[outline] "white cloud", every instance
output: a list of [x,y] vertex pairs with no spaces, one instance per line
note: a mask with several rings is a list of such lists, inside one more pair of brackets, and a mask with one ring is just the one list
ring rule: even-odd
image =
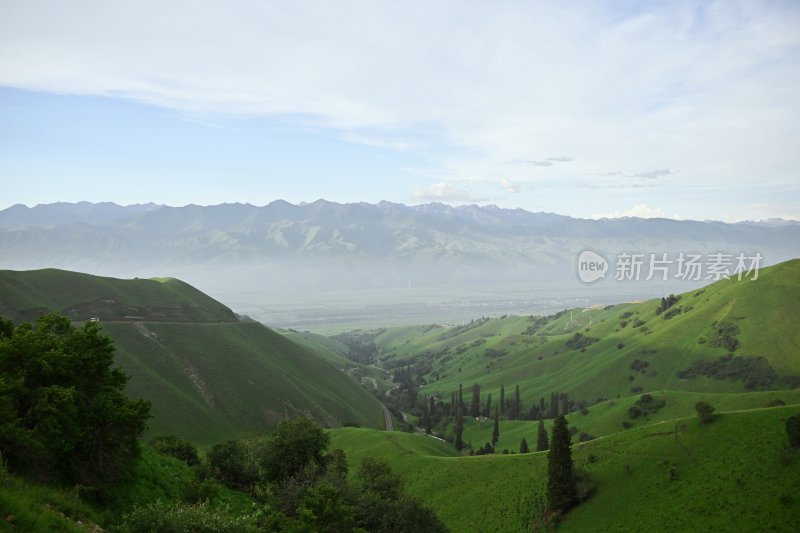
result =
[[507,191],[513,193],[519,193],[521,189],[521,185],[517,182],[515,182],[506,178],[502,178],[500,182],[500,186]]
[[[156,0],[58,2],[28,0],[0,6],[0,86],[57,92],[124,97],[197,115],[265,117],[331,131],[332,135],[358,143],[424,152],[434,163],[435,179],[485,180],[498,175],[516,183],[588,177],[609,168],[652,169],[620,177],[659,178],[677,189],[699,182],[724,190],[732,184],[793,183],[800,164],[800,114],[799,4],[721,1],[633,5],[614,3],[477,3],[466,9],[458,2],[335,3],[320,1],[161,2]],[[525,161],[534,147],[538,154],[568,154],[512,165],[508,161]]]
[[490,200],[488,198],[476,195],[465,189],[459,188],[448,182],[438,182],[426,187],[416,187],[412,199],[412,203],[439,202],[457,204],[475,202],[484,202]]
[[620,212],[620,211],[601,213],[596,213],[591,216],[595,219],[608,218],[608,219],[627,217],[650,218],[669,218],[679,220],[682,218],[676,214],[669,215],[660,207],[651,208],[643,203],[634,206],[628,210]]

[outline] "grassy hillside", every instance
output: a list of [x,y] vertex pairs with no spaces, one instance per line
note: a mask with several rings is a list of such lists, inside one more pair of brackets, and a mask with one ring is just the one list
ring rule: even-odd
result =
[[230,309],[191,286],[177,279],[165,278],[124,280],[54,269],[19,271],[0,270],[0,315],[23,321],[29,321],[46,312],[58,311],[77,321],[83,321],[95,317],[102,320],[127,321],[137,320],[191,322],[236,322],[236,317]]
[[[578,412],[573,412],[567,416],[568,423],[579,431],[572,439],[577,444],[581,431],[598,438],[611,435],[627,429],[647,426],[657,422],[693,416],[695,412],[695,404],[699,401],[707,401],[718,411],[736,411],[763,408],[774,404],[779,401],[787,405],[800,405],[800,390],[726,394],[696,393],[680,391],[657,391],[649,393],[656,401],[663,401],[664,405],[653,412],[644,412],[635,418],[630,417],[629,410],[640,402],[639,395],[604,401],[590,407],[585,415]],[[500,436],[496,448],[499,452],[504,449],[517,452],[522,437],[535,449],[538,425],[537,421],[517,420],[500,420]],[[475,449],[490,441],[492,433],[492,420],[481,422],[466,417],[463,438],[465,442],[471,442]],[[549,435],[552,420],[545,420],[545,425]]]
[[[384,362],[421,362],[427,366],[425,392],[448,394],[462,384],[481,383],[484,394],[491,392],[496,399],[501,385],[520,385],[524,408],[555,391],[568,393],[571,398],[590,401],[657,390],[675,390],[716,393],[792,387],[800,374],[800,332],[795,323],[800,311],[800,260],[794,260],[761,270],[759,280],[724,280],[682,295],[667,311],[658,314],[659,300],[597,308],[567,310],[552,317],[530,317],[516,316],[480,321],[460,326],[418,326],[362,332],[379,346]],[[714,360],[733,352],[733,364],[716,373],[729,379],[718,379],[706,368],[689,376],[678,373],[692,369],[697,362]]]
[[[572,447],[575,464],[585,469],[596,485],[594,496],[569,514],[559,531],[645,531],[672,530],[767,531],[794,531],[800,507],[794,488],[800,484],[800,454],[785,455],[785,418],[800,411],[800,407],[794,406],[721,413],[709,425],[701,426],[695,417],[665,421],[634,429]],[[399,443],[395,435],[374,432],[369,439],[366,430],[332,430],[332,446],[344,448],[353,466],[366,455],[381,455],[406,477],[410,491],[426,500],[453,531],[523,531],[533,495],[543,493],[546,480],[546,453],[447,458],[445,448],[425,451],[417,449],[426,438],[419,435],[413,443]]]
[[[158,453],[148,446],[143,446],[141,459],[136,464],[131,481],[104,490],[101,497],[103,504],[86,503],[92,498],[82,498],[77,489],[43,484],[21,476],[0,473],[0,514],[3,518],[0,522],[0,531],[38,532],[45,531],[87,532],[95,525],[114,526],[120,523],[123,515],[129,512],[137,505],[143,505],[159,500],[172,501],[181,499],[187,486],[196,476],[190,467],[178,460]],[[247,496],[218,484],[215,488],[218,492],[211,505],[227,506],[235,510],[249,508],[252,502]],[[6,518],[10,515],[14,516],[14,529],[10,528]]]
[[[379,405],[372,395],[339,369],[321,360],[314,354],[258,323],[224,324],[217,325],[157,323],[131,324],[114,323],[103,326],[116,342],[118,363],[133,376],[128,387],[129,395],[152,399],[154,418],[151,423],[152,432],[166,431],[183,436],[199,444],[205,444],[232,436],[271,429],[284,418],[303,413],[311,414],[320,424],[329,427],[350,424],[378,428],[382,416]],[[197,417],[202,417],[204,424],[197,424]]]
[[[258,323],[237,321],[230,309],[179,280],[120,280],[54,270],[29,272],[0,271],[0,298],[4,315],[20,320],[49,311],[63,311],[76,320],[98,315],[105,332],[115,341],[117,363],[132,376],[127,389],[129,396],[151,400],[154,418],[150,420],[150,433],[166,432],[181,436],[201,445],[274,428],[281,419],[298,414],[310,414],[325,427],[352,425],[381,428],[383,417],[379,403],[365,388],[328,360]],[[114,313],[140,313],[119,317]]]

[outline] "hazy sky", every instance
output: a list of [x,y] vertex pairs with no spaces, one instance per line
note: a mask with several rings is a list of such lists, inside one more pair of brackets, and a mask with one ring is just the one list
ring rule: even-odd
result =
[[158,202],[172,205],[312,200],[483,203],[586,217],[631,215],[733,220],[778,217],[800,219],[800,2],[623,2],[458,2],[156,1],[0,1],[0,206],[70,201]]

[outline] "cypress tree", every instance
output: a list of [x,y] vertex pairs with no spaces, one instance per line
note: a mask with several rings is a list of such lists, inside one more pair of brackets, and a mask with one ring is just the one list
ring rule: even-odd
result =
[[431,410],[431,406],[429,402],[426,402],[424,417],[423,417],[425,433],[429,436],[432,432],[432,425]]
[[460,406],[456,406],[455,433],[455,440],[454,442],[456,450],[460,451],[464,448],[463,437],[463,411]]
[[465,409],[465,405],[463,399],[463,385],[459,383],[458,398],[458,406],[462,411],[462,415],[463,417],[463,412]]
[[519,449],[519,453],[523,454],[524,453],[529,453],[529,447],[527,442],[525,438],[522,438]]
[[559,414],[567,415],[569,413],[568,400],[568,396],[566,393],[562,393],[564,394],[561,394],[561,403],[560,407]]
[[513,401],[511,405],[511,410],[510,417],[512,420],[516,420],[520,418],[520,413],[521,403],[520,396],[519,385],[516,385],[515,389],[515,393]]
[[500,411],[500,415],[503,416],[505,415],[505,396],[504,387],[501,383],[500,393],[499,406]]
[[472,393],[470,415],[476,417],[480,416],[480,385],[476,383],[472,387]]
[[496,407],[495,412],[493,426],[492,439],[491,444],[495,445],[499,439],[499,415]]
[[566,418],[561,414],[554,421],[548,458],[548,474],[547,497],[549,511],[565,513],[577,503],[577,488],[573,473],[573,468],[570,444],[570,438]]
[[546,412],[546,403],[543,397],[540,397],[539,408],[540,417],[544,419]]
[[492,396],[489,392],[487,398],[486,403],[484,409],[483,416],[487,417],[491,416],[491,412]]
[[537,441],[537,451],[544,451],[549,449],[548,438],[547,432],[545,428],[544,421],[540,419],[538,424]]

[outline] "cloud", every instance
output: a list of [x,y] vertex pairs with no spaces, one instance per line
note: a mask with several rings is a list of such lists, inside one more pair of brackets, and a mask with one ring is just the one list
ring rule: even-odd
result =
[[667,168],[663,168],[661,169],[651,170],[632,173],[628,173],[615,171],[599,173],[600,176],[611,177],[623,177],[636,178],[655,179],[675,174],[678,174],[678,171]]
[[[0,86],[40,91],[131,99],[193,116],[264,118],[300,128],[311,128],[352,142],[426,154],[438,181],[457,176],[476,181],[497,175],[520,182],[590,175],[603,168],[654,169],[623,176],[669,182],[673,195],[698,182],[723,190],[758,181],[764,185],[794,182],[800,161],[798,149],[800,70],[796,52],[800,44],[800,2],[735,2],[651,3],[634,8],[615,2],[474,4],[467,10],[448,2],[342,3],[296,0],[261,2],[197,0],[190,5],[152,0],[118,3],[110,10],[102,0],[75,2],[28,1],[3,3],[0,19]],[[574,154],[536,159],[522,165],[533,147],[541,154]],[[545,178],[539,167],[550,167]],[[667,161],[681,172],[664,167]]]
[[661,207],[651,208],[643,203],[634,206],[628,210],[620,212],[618,211],[614,212],[598,213],[593,214],[592,218],[597,219],[608,218],[610,219],[626,217],[651,218],[668,218],[678,220],[682,218],[676,214],[669,216]]
[[548,157],[543,159],[535,160],[529,160],[523,161],[527,164],[535,166],[544,167],[548,167],[552,166],[556,162],[570,162],[576,160],[572,157],[568,156],[558,156],[554,157]]
[[502,178],[500,182],[500,186],[507,191],[513,193],[519,193],[521,189],[521,185],[518,183],[513,181],[506,178]]
[[655,179],[670,175],[678,173],[676,171],[666,168],[660,169],[635,173],[630,175],[632,177],[651,179]]
[[475,195],[471,192],[465,189],[458,188],[448,182],[438,182],[426,187],[419,187],[415,188],[412,199],[412,203],[423,203],[432,202],[453,203],[457,204],[475,202],[484,202],[489,200],[489,198]]

